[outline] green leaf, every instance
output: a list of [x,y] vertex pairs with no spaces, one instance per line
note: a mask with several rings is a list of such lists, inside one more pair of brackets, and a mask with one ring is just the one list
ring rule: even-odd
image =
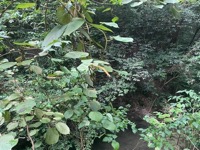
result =
[[89,74],[84,74],[83,76],[85,79],[88,85],[92,86],[93,88],[93,81],[91,79]]
[[9,131],[13,130],[17,128],[19,123],[17,122],[11,122],[6,126],[7,130],[8,131]]
[[24,42],[12,42],[16,45],[21,46],[32,46],[32,44]]
[[56,111],[53,115],[56,117],[64,118],[62,117],[64,117],[63,113],[57,112]]
[[33,60],[27,60],[23,61],[19,63],[16,64],[18,65],[21,66],[19,65],[26,66],[27,66],[31,64]]
[[42,74],[42,68],[41,68],[38,66],[32,65],[31,67],[30,65],[30,70],[34,72],[38,75]]
[[70,14],[66,13],[65,7],[63,6],[61,6],[57,8],[56,15],[59,23],[63,25],[64,25],[70,22],[71,21],[71,17]]
[[59,122],[56,124],[56,128],[60,133],[65,135],[70,134],[70,130],[68,126],[64,123],[63,122]]
[[67,27],[67,25],[61,26],[63,25],[58,25],[54,27],[50,32],[51,33],[47,33],[49,34],[47,35],[42,43],[42,48],[43,46],[44,51],[46,51],[51,47],[51,43],[53,43],[53,41],[57,40],[62,36],[64,32]]
[[106,12],[111,10],[111,7],[105,9],[101,12]]
[[71,22],[67,24],[67,26],[65,30],[64,35],[65,37],[67,35],[68,36],[72,33],[77,30],[84,24],[84,20],[81,18],[73,18]]
[[98,122],[102,120],[103,116],[100,112],[94,111],[93,111],[89,113],[89,118],[94,121],[97,121]]
[[118,142],[114,140],[114,142],[113,140],[111,144],[114,150],[119,150],[120,145],[119,144]]
[[57,128],[48,128],[46,134],[45,138],[45,142],[50,145],[56,144],[58,142],[59,138],[59,134],[57,130],[55,129]]
[[113,22],[117,22],[119,19],[117,16],[113,18],[112,21]]
[[133,38],[127,37],[122,37],[118,35],[119,36],[113,36],[112,38],[116,40],[116,41],[125,42],[133,42]]
[[10,150],[18,143],[18,139],[14,139],[14,136],[12,135],[6,134],[8,135],[1,135],[0,138],[0,149],[3,150]]
[[94,111],[97,111],[101,109],[101,105],[98,101],[94,100],[90,102],[89,103],[90,108]]
[[5,100],[11,101],[16,99],[20,97],[20,94],[16,93],[14,93],[12,94],[4,99],[7,99]]
[[108,130],[112,131],[116,130],[116,127],[114,123],[108,120],[103,120],[102,123],[104,128]]
[[92,24],[90,25],[98,29],[105,31],[114,32],[112,30],[102,25],[94,24]]
[[16,64],[18,63],[14,62],[5,62],[7,63],[0,64],[0,71],[3,71],[4,70],[12,67]]
[[119,28],[118,24],[117,24],[113,22],[99,22],[102,24],[106,25],[110,27]]
[[85,52],[73,51],[75,52],[70,52],[65,55],[64,57],[72,58],[75,59],[80,58],[84,58],[90,55],[88,54],[90,53]]
[[38,133],[39,129],[33,129],[35,130],[30,130],[30,136],[33,136]]
[[64,114],[64,116],[67,120],[68,119],[72,117],[74,112],[72,111],[74,110],[67,110]]
[[83,93],[87,96],[89,97],[96,98],[97,96],[97,91],[94,89],[84,89]]
[[21,9],[31,8],[35,6],[35,3],[21,3],[17,5],[16,8]]
[[80,128],[88,126],[90,125],[90,121],[86,120],[84,120],[78,125],[78,129],[82,129]]
[[45,117],[41,119],[40,122],[45,123],[49,123],[51,120],[49,118]]
[[16,112],[21,115],[30,113],[31,112],[33,107],[37,105],[36,104],[34,100],[30,99],[29,100],[25,100],[24,102],[19,103],[16,107]]

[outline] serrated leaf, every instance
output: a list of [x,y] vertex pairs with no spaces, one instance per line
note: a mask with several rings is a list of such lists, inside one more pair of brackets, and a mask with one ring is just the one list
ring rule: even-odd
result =
[[14,136],[9,134],[5,135],[1,135],[0,138],[0,149],[3,150],[10,150],[18,143],[18,139],[14,139]]
[[103,116],[100,112],[94,111],[93,111],[89,113],[89,118],[94,121],[97,121],[98,122],[102,120]]
[[56,144],[58,142],[59,138],[59,134],[57,130],[55,129],[57,128],[48,128],[46,134],[45,138],[45,142],[50,145]]
[[72,111],[74,110],[67,110],[64,114],[64,116],[67,120],[68,119],[72,117],[74,112]]
[[16,112],[21,115],[30,113],[31,112],[33,107],[37,105],[36,104],[35,101],[30,99],[31,100],[26,100],[23,102],[19,103],[16,107]]
[[98,101],[94,100],[90,102],[89,103],[90,108],[94,111],[97,111],[101,109],[101,105]]
[[17,5],[16,8],[21,9],[31,8],[35,6],[35,3],[21,3]]
[[7,63],[0,64],[0,71],[2,71],[12,67],[16,64],[18,63],[16,62],[5,62]]
[[38,66],[32,65],[31,67],[30,65],[30,70],[34,72],[38,75],[42,74],[42,68],[41,68]]
[[90,25],[98,29],[105,31],[114,32],[112,30],[102,25],[94,24],[92,24]]
[[113,22],[99,22],[102,24],[106,25],[110,27],[119,28],[118,24]]
[[116,127],[114,123],[108,120],[103,120],[102,123],[104,128],[108,130],[112,131],[116,130]]
[[67,26],[64,33],[64,36],[68,36],[72,33],[77,30],[84,24],[84,20],[81,18],[73,18],[71,22],[67,24]]
[[85,52],[73,51],[75,52],[70,52],[65,55],[64,57],[76,59],[79,58],[84,58],[90,55],[88,54],[90,53]]
[[8,131],[9,131],[13,130],[17,128],[19,123],[17,122],[11,122],[6,126],[7,130]]
[[65,135],[70,134],[70,130],[68,126],[64,123],[63,122],[59,122],[56,124],[56,128],[60,133]]
[[118,35],[119,36],[113,36],[113,39],[117,40],[115,41],[126,42],[124,43],[129,42],[133,42],[133,38],[127,37],[122,37]]

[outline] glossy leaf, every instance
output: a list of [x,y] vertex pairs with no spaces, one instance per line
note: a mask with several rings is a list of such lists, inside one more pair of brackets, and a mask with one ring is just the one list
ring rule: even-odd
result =
[[108,120],[104,120],[103,122],[102,120],[103,127],[108,130],[112,131],[116,130],[116,127],[114,123]]
[[112,30],[108,28],[103,25],[93,24],[91,24],[92,26],[96,28],[101,30],[106,31],[112,32]]
[[18,63],[15,62],[5,62],[7,63],[0,64],[0,71],[2,71],[12,67],[16,64]]
[[99,22],[102,24],[106,25],[110,27],[119,28],[118,24],[117,24],[113,22]]
[[122,37],[118,35],[119,36],[114,36],[112,37],[114,40],[127,43],[128,42],[133,42],[133,38],[127,37]]
[[88,54],[90,53],[85,52],[73,51],[75,52],[70,52],[65,55],[65,57],[70,58],[76,59],[79,58],[84,58],[90,55]]
[[13,138],[15,137],[12,135],[6,134],[8,135],[0,135],[0,149],[3,150],[11,150],[18,142],[18,140]]

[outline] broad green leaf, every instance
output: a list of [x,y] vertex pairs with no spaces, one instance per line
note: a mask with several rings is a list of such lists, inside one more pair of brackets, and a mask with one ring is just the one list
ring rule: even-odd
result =
[[57,130],[55,129],[57,128],[48,128],[46,134],[45,138],[45,142],[50,145],[56,144],[58,142],[59,138],[59,134]]
[[119,144],[118,142],[114,140],[114,142],[113,140],[111,144],[114,150],[119,150],[120,145]]
[[67,26],[65,30],[64,35],[65,37],[67,35],[68,36],[72,33],[77,30],[84,24],[84,20],[81,18],[73,18],[71,22],[67,24]]
[[116,130],[116,127],[114,123],[108,120],[103,120],[102,123],[104,128],[108,130],[112,131]]
[[64,57],[72,58],[75,59],[80,58],[84,58],[90,55],[88,54],[90,53],[85,52],[73,51],[75,52],[70,52],[65,55]]
[[21,3],[17,5],[16,8],[21,9],[31,8],[35,6],[35,3]]
[[122,37],[118,35],[119,36],[113,36],[112,38],[117,41],[123,42],[127,43],[125,42],[133,42],[133,38],[127,37]]
[[64,116],[67,120],[68,119],[72,117],[74,112],[72,111],[74,110],[67,110],[64,114]]
[[38,67],[40,66],[31,65],[30,68],[30,70],[34,72],[38,75],[42,74],[42,68]]
[[4,123],[5,119],[2,115],[1,111],[0,113],[0,126]]
[[26,66],[27,66],[31,64],[33,60],[27,60],[23,61],[19,63],[16,64],[18,65],[21,66],[19,65]]
[[82,129],[80,128],[88,126],[90,125],[90,121],[86,120],[84,120],[78,125],[78,129]]
[[31,128],[37,128],[43,124],[41,122],[37,122],[33,124],[30,124],[29,127]]
[[16,107],[16,112],[21,115],[30,113],[32,110],[35,105],[36,107],[36,104],[34,100],[30,99],[29,100],[25,100],[24,102],[19,103]]
[[14,93],[12,94],[4,99],[6,99],[6,100],[10,101],[14,100],[18,98],[20,98],[20,94],[16,93]]
[[98,101],[94,100],[90,102],[89,103],[90,108],[94,111],[97,111],[101,109],[101,105]]
[[68,126],[64,123],[63,122],[59,122],[55,125],[56,127],[56,128],[60,133],[65,135],[70,134],[70,130]]
[[19,123],[17,122],[11,122],[6,126],[7,130],[8,131],[9,131],[13,130],[17,128]]
[[102,25],[94,24],[92,24],[90,25],[98,29],[105,31],[114,32],[112,30]]
[[64,116],[64,114],[59,112],[55,112],[53,115],[56,117],[60,117],[63,118]]
[[86,19],[91,23],[93,22],[93,20],[89,13],[86,11],[84,13]]
[[141,1],[139,2],[135,2],[130,5],[131,7],[135,7],[139,6],[145,2]]
[[66,13],[65,7],[63,6],[61,6],[57,8],[56,15],[57,18],[59,23],[63,25],[64,25],[70,22],[71,21],[71,17],[70,14]]
[[43,117],[44,113],[41,109],[35,108],[35,114],[38,119],[41,119]]
[[97,121],[98,122],[102,120],[103,116],[100,112],[94,111],[93,111],[89,113],[89,118],[94,121]]
[[0,71],[4,71],[3,70],[13,67],[16,63],[17,65],[17,62],[5,62],[7,63],[0,64]]
[[45,123],[49,123],[51,120],[49,118],[45,117],[41,119],[40,122]]
[[83,93],[87,96],[89,97],[96,98],[97,96],[97,91],[94,89],[84,89]]
[[5,134],[7,135],[0,135],[0,149],[3,150],[10,150],[18,143],[18,139],[14,139],[14,136],[9,134]]
[[176,4],[174,3],[179,3],[181,1],[177,0],[164,0],[165,3]]
[[43,46],[44,51],[47,51],[50,46],[51,48],[51,43],[56,40],[57,40],[62,36],[64,32],[67,27],[67,25],[61,26],[63,25],[58,25],[54,27],[50,32],[51,33],[47,33],[49,34],[47,35],[42,43],[42,48]]
[[113,22],[99,22],[102,24],[106,25],[110,27],[119,28],[118,24],[117,24]]

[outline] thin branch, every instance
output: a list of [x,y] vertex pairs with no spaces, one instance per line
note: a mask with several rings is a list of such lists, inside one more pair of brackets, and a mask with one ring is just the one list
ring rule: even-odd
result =
[[11,3],[1,12],[0,17],[0,18],[4,16],[3,15],[14,2],[15,1],[11,1]]

